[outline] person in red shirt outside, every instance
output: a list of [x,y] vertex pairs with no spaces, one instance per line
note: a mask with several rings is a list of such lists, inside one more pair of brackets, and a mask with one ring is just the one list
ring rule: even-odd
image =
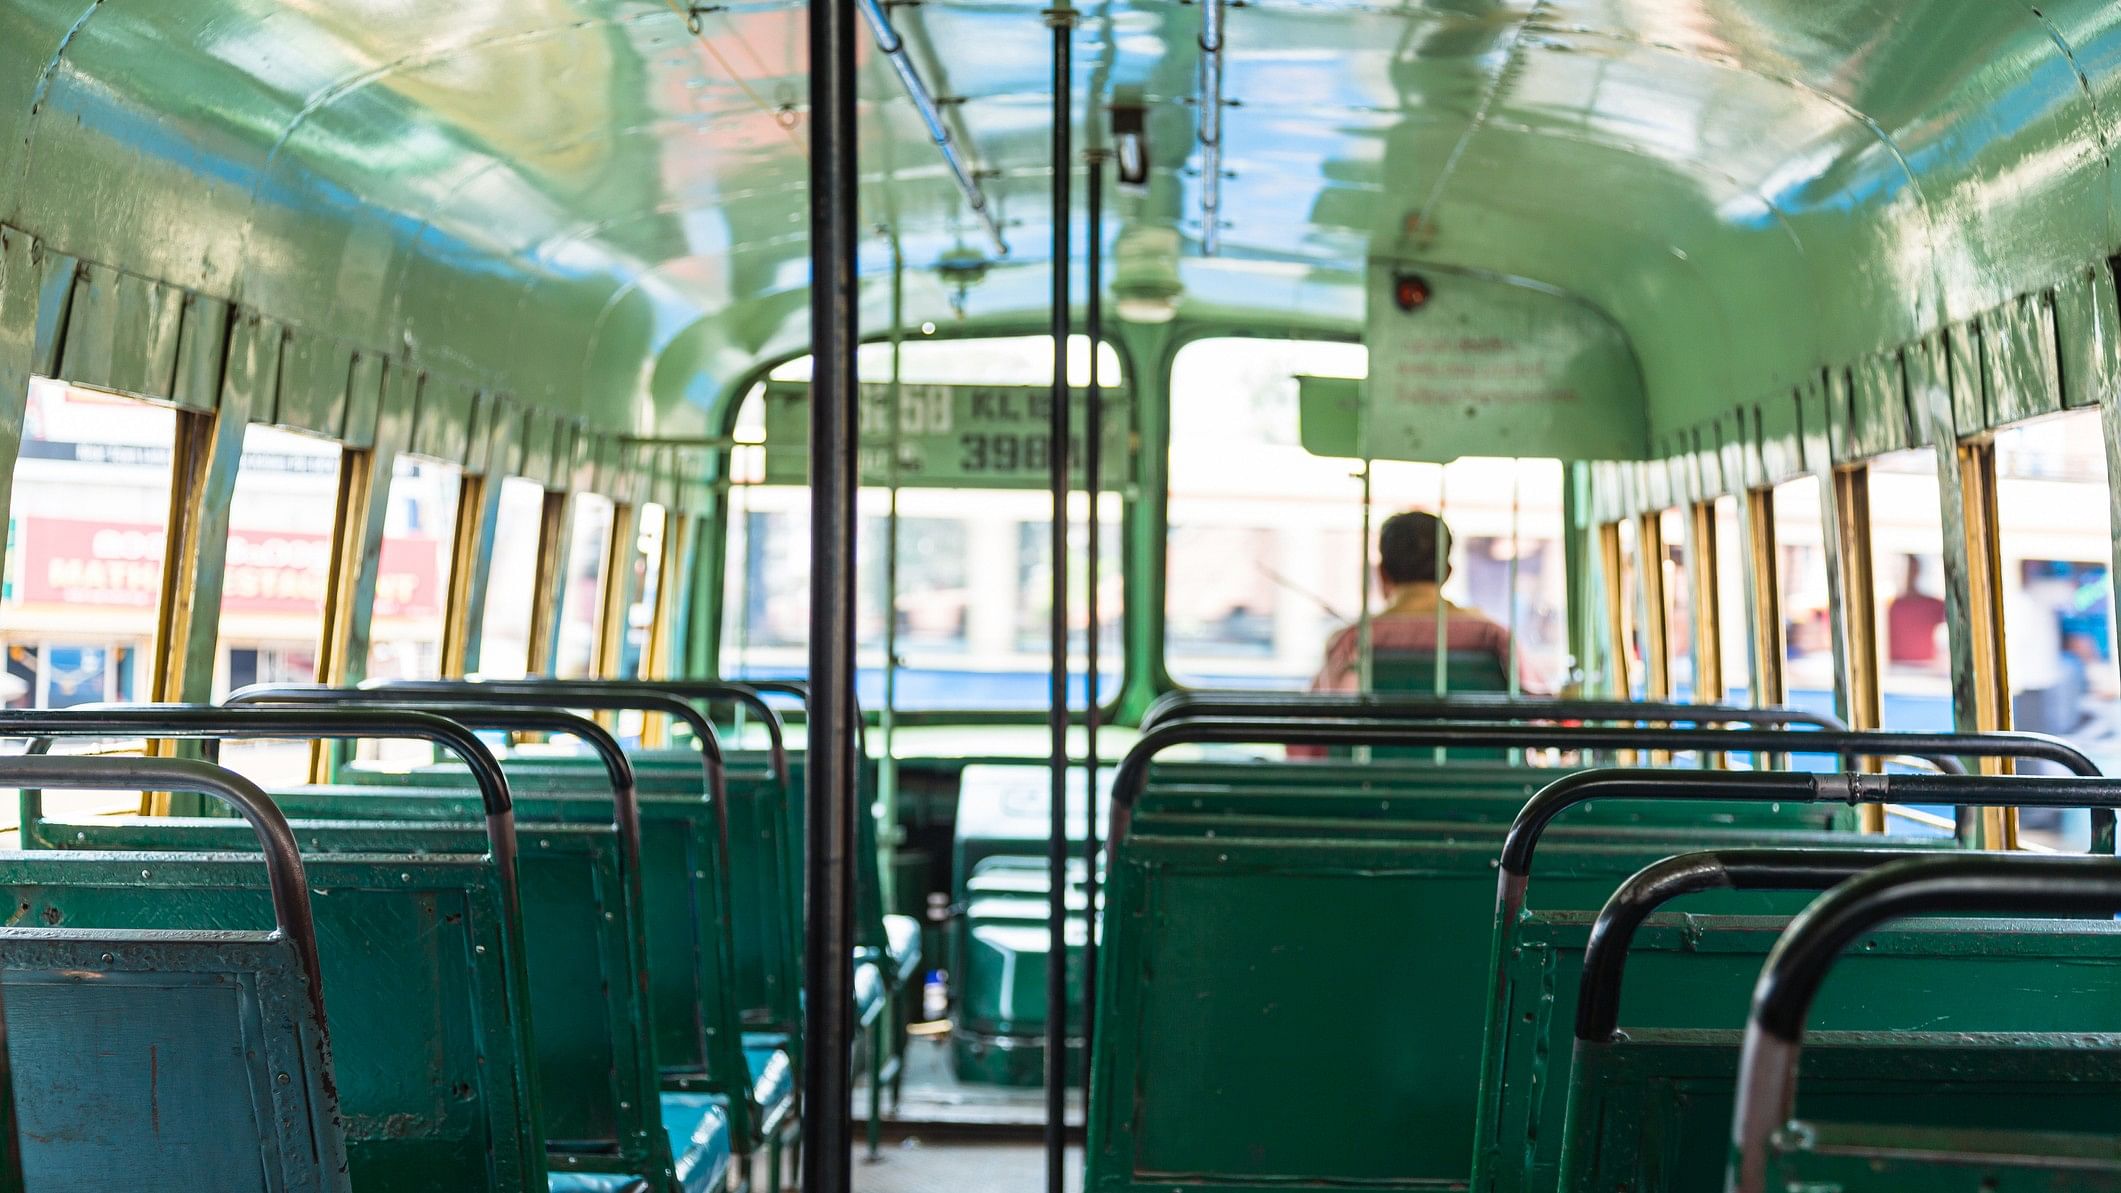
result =
[[[1406,511],[1386,519],[1379,531],[1377,575],[1386,606],[1371,618],[1370,637],[1372,654],[1431,654],[1439,649],[1439,604],[1443,610],[1443,650],[1492,652],[1506,671],[1510,665],[1511,643],[1509,631],[1480,611],[1455,605],[1442,597],[1441,586],[1449,577],[1450,530],[1438,516],[1422,511]],[[1360,690],[1360,626],[1351,624],[1336,632],[1328,643],[1324,664],[1309,689],[1318,692],[1354,692]],[[1542,694],[1544,687],[1522,657],[1518,659],[1519,686],[1527,694]],[[1439,574],[1439,556],[1445,561]]]

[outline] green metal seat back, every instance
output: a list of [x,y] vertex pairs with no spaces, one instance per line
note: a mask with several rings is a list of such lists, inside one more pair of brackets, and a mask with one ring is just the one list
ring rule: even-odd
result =
[[[657,1107],[657,1082],[650,1034],[653,1028],[639,948],[640,912],[631,905],[622,877],[616,836],[609,826],[518,823],[518,887],[526,954],[527,1010],[540,1091],[541,1124],[548,1166],[555,1171],[653,1173],[666,1171],[671,1162]],[[319,811],[371,811],[376,803],[361,797],[292,793],[275,798],[296,818],[291,822],[304,849],[322,854],[480,855],[486,847],[485,830],[468,822],[313,819]],[[132,819],[132,830],[184,848],[242,848],[226,820]],[[456,812],[468,819],[477,803],[467,794]],[[74,829],[95,839],[96,828]]]
[[[783,785],[769,781],[764,769],[740,762],[727,770],[729,848],[725,862],[734,951],[735,997],[743,1023],[751,1029],[794,1036],[800,1026],[799,837],[791,843]],[[664,803],[690,804],[704,821],[692,831],[701,835],[693,848],[720,853],[719,830],[710,807],[700,802],[705,780],[697,754],[689,751],[657,751],[636,763],[636,784],[643,814],[644,854],[648,852],[649,819],[673,813]],[[560,812],[539,803],[542,794],[601,789],[606,773],[594,759],[562,757],[514,758],[503,763],[514,793],[531,801],[519,818]],[[400,789],[463,790],[469,780],[464,769],[448,764],[398,771],[357,763],[340,771],[347,783]],[[395,811],[387,802],[374,814],[426,816],[437,810],[426,803]],[[651,954],[670,955],[655,942],[672,939],[651,920]],[[645,879],[657,869],[644,857]]]
[[[509,1192],[542,1186],[545,1174],[524,992],[511,977],[498,878],[490,861],[399,855],[311,856],[304,860],[326,988],[326,1015],[337,1053],[336,1082],[353,1187],[363,1193]],[[33,852],[0,856],[0,885],[14,910],[11,920],[73,932],[138,925],[167,932],[201,925],[241,934],[271,921],[271,901],[255,857]],[[17,999],[11,973],[7,1004],[12,1045],[24,1034],[48,1033],[69,1064],[79,1064],[84,1038],[111,1041],[178,1025],[184,1004],[215,993],[206,989],[148,1001],[98,1027],[71,1012],[42,1014],[33,995]],[[191,828],[177,821],[93,822],[51,833],[73,848],[202,848],[255,851],[256,841],[241,823],[217,818]],[[158,1051],[151,1067],[145,1047],[120,1054],[142,1066],[128,1091],[160,1091],[140,1115],[113,1116],[98,1125],[97,1136],[139,1147],[117,1124],[140,1123],[143,1136],[159,1105],[164,1129],[174,1135],[200,1099],[228,1097],[247,1086],[218,1078],[204,1090],[174,1079],[181,1056]],[[239,1038],[233,1030],[190,1024],[182,1048]],[[184,1193],[246,1187],[199,1179],[178,1164]],[[158,1188],[122,1182],[39,1187]],[[159,1065],[159,1085],[146,1076]],[[107,996],[128,997],[114,984]]]
[[[740,1010],[723,886],[715,877],[726,870],[716,820],[700,792],[644,796],[639,802],[644,923],[656,1062],[664,1086],[729,1094],[732,1125],[739,1139],[759,1143],[764,1115],[754,1099],[757,1086],[744,1050],[745,1020]],[[340,813],[359,807],[412,821],[459,817],[471,807],[469,792],[438,786],[353,789],[319,786],[284,791],[278,797],[282,807],[297,815]],[[550,824],[592,826],[609,823],[611,798],[598,789],[604,781],[601,769],[594,773],[570,771],[511,777],[522,838],[536,841],[539,828]]]
[[[1810,1032],[1800,1064],[1799,1112],[1808,1118],[1933,1132],[1948,1139],[1979,1130],[2110,1138],[2121,1119],[2121,1033],[2074,1030],[1966,1035],[1946,1032]],[[1643,1031],[1626,1045],[1577,1054],[1558,1187],[1566,1189],[1628,1189],[1651,1193],[1721,1187],[1730,1158],[1729,1129],[1740,1054],[1740,1033],[1733,1031]],[[1789,1189],[1909,1188],[1866,1180],[1855,1186],[1786,1184]],[[2105,983],[2096,996],[2107,1009],[2118,1005],[2113,985]],[[1912,1186],[1927,1189],[1987,1189],[1976,1184]],[[2041,1189],[2069,1189],[2068,1184],[2040,1184]]]
[[[1546,1192],[1557,1186],[1572,1075],[1573,1041],[1584,952],[1594,912],[1526,912],[1497,980],[1486,1032],[1486,1062],[1472,1186],[1476,1193]],[[1653,916],[1635,935],[1630,947],[1622,1018],[1631,1035],[1641,1030],[1734,1031],[1742,1026],[1763,959],[1791,915],[1814,897],[1814,892],[1756,892],[1753,897],[1779,914],[1739,917],[1700,914],[1694,899],[1676,901],[1674,912]],[[2054,1000],[2011,1008],[2004,1019],[1986,1009],[1983,995],[2026,971],[2027,958],[1973,959],[1958,954],[1983,925],[1960,923],[1881,936],[1873,948],[1849,957],[1817,1019],[1825,1029],[1907,1030],[1952,1023],[2061,1023]]]
[[[1498,827],[1280,820],[1271,833],[1194,825],[1170,832],[1159,817],[1139,817],[1115,849],[1107,891],[1086,1156],[1093,1190],[1169,1188],[1238,1189],[1278,1183],[1455,1183],[1468,1179],[1494,940]],[[1531,894],[1537,907],[1597,908],[1617,884],[1642,866],[1708,837],[1825,844],[1830,833],[1679,830],[1660,832],[1578,828],[1550,832]]]

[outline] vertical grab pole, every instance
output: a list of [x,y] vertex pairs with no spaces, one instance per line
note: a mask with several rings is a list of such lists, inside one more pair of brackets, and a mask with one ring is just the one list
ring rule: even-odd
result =
[[1047,1193],[1064,1193],[1067,1071],[1066,1027],[1067,779],[1069,766],[1068,549],[1069,434],[1070,244],[1072,152],[1072,34],[1077,14],[1058,5],[1044,13],[1053,34],[1052,63],[1051,329],[1053,368],[1049,406],[1049,474],[1052,504],[1050,547],[1051,609],[1049,724],[1050,741],[1049,938],[1046,967],[1045,1150]]
[[858,725],[854,694],[856,522],[858,439],[856,352],[858,341],[858,189],[855,90],[855,13],[853,0],[811,0],[809,35],[811,122],[811,331],[814,362],[810,416],[811,528],[812,535],[809,676],[812,687],[808,729],[811,806],[806,817],[805,1066],[803,1077],[804,1162],[800,1185],[805,1193],[850,1193],[852,1166],[853,937]]
[[1102,184],[1106,150],[1093,148],[1086,155],[1086,333],[1090,354],[1084,417],[1084,487],[1088,495],[1086,534],[1086,672],[1088,689],[1085,705],[1086,834],[1082,854],[1086,869],[1086,934],[1082,998],[1084,1054],[1087,1066],[1092,1050],[1097,964],[1100,830],[1097,823],[1101,684],[1100,647],[1101,623],[1101,475],[1103,420],[1100,368],[1102,340]]

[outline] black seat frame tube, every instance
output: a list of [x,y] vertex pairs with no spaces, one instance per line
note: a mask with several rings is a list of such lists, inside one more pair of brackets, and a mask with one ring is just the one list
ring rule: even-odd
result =
[[[2061,740],[2028,733],[1918,734],[1893,731],[1801,731],[1664,726],[1628,727],[1462,723],[1425,724],[1396,721],[1266,718],[1203,719],[1167,723],[1143,735],[1120,763],[1113,782],[1110,838],[1116,843],[1125,835],[1135,804],[1146,787],[1153,759],[1166,749],[1185,744],[1225,744],[1326,746],[1505,747],[1582,749],[1673,749],[1706,748],[1789,752],[1792,740],[1802,738],[1807,752],[1870,756],[1904,754],[1925,758],[1947,771],[1962,771],[1959,756],[2021,757],[2051,761],[2084,775],[2099,773],[2087,757]],[[1780,782],[1791,792],[1812,790],[1803,780],[1817,776],[1779,772],[1645,772],[1684,781],[1711,782],[1730,787],[1765,779]],[[1586,771],[1563,777],[1533,798],[1518,819],[1545,807],[1540,798],[1573,778],[1610,772]],[[1543,813],[1547,820],[1567,805],[1561,802]]]

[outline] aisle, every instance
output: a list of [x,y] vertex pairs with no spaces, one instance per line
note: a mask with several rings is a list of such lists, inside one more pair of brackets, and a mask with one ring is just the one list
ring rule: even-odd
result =
[[[1043,1149],[1037,1144],[927,1143],[913,1140],[886,1145],[876,1162],[857,1161],[853,1184],[855,1193],[1044,1193]],[[1068,1188],[1079,1188],[1081,1176],[1080,1149],[1071,1146],[1068,1159]]]

